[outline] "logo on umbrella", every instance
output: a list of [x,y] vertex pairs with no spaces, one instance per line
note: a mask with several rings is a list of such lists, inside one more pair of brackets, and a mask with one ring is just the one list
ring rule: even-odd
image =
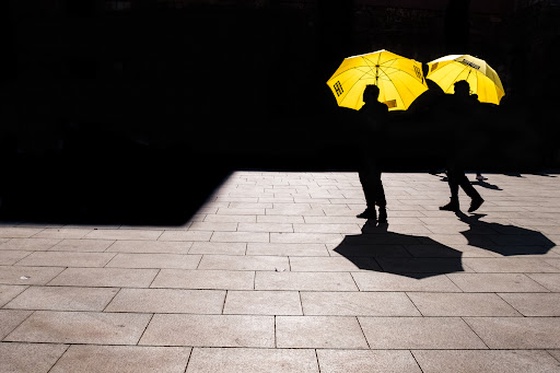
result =
[[475,69],[480,70],[480,66],[464,58],[459,62],[461,62],[466,65]]
[[344,90],[340,81],[337,81],[333,86],[333,88],[338,97],[339,96],[344,93]]

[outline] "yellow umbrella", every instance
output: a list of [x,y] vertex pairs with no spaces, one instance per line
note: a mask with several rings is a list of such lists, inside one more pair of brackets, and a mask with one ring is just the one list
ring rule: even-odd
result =
[[500,78],[497,73],[485,60],[466,54],[451,54],[431,61],[427,63],[429,69],[426,78],[431,80],[440,86],[445,93],[453,93],[453,84],[459,80],[466,80],[469,84],[471,89],[471,93],[476,93],[480,102],[492,103],[498,105],[501,99],[505,94]]
[[339,106],[359,110],[363,104],[362,96],[365,86],[369,84],[377,85],[380,90],[379,101],[384,102],[392,110],[406,110],[415,99],[428,88],[423,76],[421,63],[383,49],[374,52],[348,57],[344,59],[339,67],[327,82],[335,97]]

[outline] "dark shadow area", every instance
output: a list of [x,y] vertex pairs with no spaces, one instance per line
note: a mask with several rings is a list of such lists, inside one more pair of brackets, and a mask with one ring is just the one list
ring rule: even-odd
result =
[[374,221],[368,220],[363,227],[361,235],[347,235],[334,251],[345,257],[361,269],[391,273],[417,279],[421,279],[444,274],[463,271],[461,260],[461,252],[427,237],[402,234],[388,231],[389,224],[376,225]]
[[[339,107],[326,82],[344,57],[387,47],[423,62],[441,54],[444,41],[443,8],[436,9],[377,5],[366,6],[341,0],[301,1],[64,1],[22,2],[11,0],[6,3],[3,39],[6,60],[5,83],[0,88],[0,151],[2,167],[0,219],[6,221],[99,224],[181,224],[188,220],[232,170],[333,171],[355,170],[348,123],[356,112]],[[476,29],[486,35],[471,50],[511,69],[507,102],[485,108],[483,127],[489,132],[473,141],[473,168],[497,172],[533,172],[559,166],[557,111],[557,69],[547,61],[556,60],[558,41],[546,39],[546,60],[509,48],[529,45],[536,36],[514,22],[518,17],[504,12],[503,33],[491,33],[500,17],[490,14],[492,22],[479,21]],[[436,123],[432,109],[437,106],[437,86],[428,81],[431,89],[422,94],[407,111],[391,111],[388,141],[377,145],[384,159],[384,172],[416,172],[442,168],[445,160],[442,153],[447,128]],[[534,79],[527,79],[534,68],[544,70]],[[528,92],[539,93],[532,102]],[[522,18],[519,25],[535,20]],[[524,87],[525,79],[535,87]]]
[[559,176],[552,174],[556,171],[548,170],[543,170],[539,172],[533,172],[533,174],[539,176],[555,178]]
[[507,171],[503,173],[506,175],[512,177],[517,177],[521,178],[522,177],[521,173],[514,171]]
[[469,224],[469,230],[461,232],[467,239],[469,245],[477,247],[497,253],[505,256],[520,255],[540,255],[545,254],[551,249],[557,245],[540,232],[511,225],[505,225],[498,223],[488,223],[481,220],[486,214],[473,214],[472,217],[458,211],[456,214],[461,221]]
[[231,174],[228,165],[215,159],[208,159],[183,147],[159,149],[152,149],[147,146],[97,131],[90,133],[72,134],[77,137],[69,140],[62,151],[43,154],[16,154],[5,160],[1,189],[0,222],[15,222],[61,224],[163,225],[182,225],[190,219],[214,191]]
[[[464,148],[461,155],[465,169],[507,174],[532,173],[538,174],[551,167],[544,152],[549,150],[543,146],[543,136],[537,133],[529,118],[516,117],[512,107],[481,103],[477,123],[473,123],[473,130],[469,132],[469,137],[464,139]],[[446,153],[450,146],[450,136],[456,123],[443,116],[440,109],[444,107],[440,102],[450,96],[430,89],[417,98],[406,111],[390,111],[386,132],[385,141],[381,143],[372,138],[372,144],[383,159],[386,171],[405,172],[431,171],[446,168]],[[351,167],[353,161],[350,157],[353,142],[352,133],[347,130],[353,127],[352,122],[356,121],[357,111],[340,107],[324,118],[323,131],[319,134],[322,156],[333,167],[342,169]]]

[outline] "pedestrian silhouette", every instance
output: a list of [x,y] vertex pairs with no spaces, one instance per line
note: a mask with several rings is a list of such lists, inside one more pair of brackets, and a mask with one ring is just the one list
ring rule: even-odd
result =
[[446,143],[446,166],[447,180],[451,195],[449,203],[440,207],[440,210],[453,211],[460,211],[459,197],[459,187],[471,198],[470,206],[467,212],[474,212],[483,204],[484,200],[471,183],[465,173],[465,165],[469,164],[469,157],[470,155],[468,147],[471,142],[477,140],[472,137],[473,130],[472,127],[475,120],[479,102],[476,96],[470,95],[470,84],[465,80],[461,80],[454,83],[454,93],[446,98],[444,105],[444,119],[447,122],[449,131],[449,139]]
[[[366,86],[363,93],[363,98],[364,104],[359,110],[357,138],[359,155],[358,173],[366,202],[366,209],[356,217],[373,220],[377,220],[381,223],[386,223],[387,220],[386,201],[384,189],[381,177],[382,172],[381,167],[381,160],[385,138],[384,134],[386,124],[388,117],[388,106],[378,100],[380,91],[378,86],[370,84]],[[379,209],[379,215],[377,214],[376,205]]]

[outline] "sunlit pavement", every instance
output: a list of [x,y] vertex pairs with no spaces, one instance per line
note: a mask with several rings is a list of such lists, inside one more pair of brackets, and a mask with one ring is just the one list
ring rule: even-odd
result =
[[110,226],[11,224],[0,225],[0,372],[87,372],[323,372],[455,372],[560,372],[560,217],[560,174],[484,174],[488,179],[475,186],[486,201],[475,214],[467,213],[469,199],[461,193],[461,215],[437,209],[448,201],[449,191],[441,176],[427,173],[385,173],[383,177],[388,203],[389,225],[379,226],[354,217],[366,207],[357,174],[350,172],[267,172],[239,171],[232,173],[190,220],[181,226]]

